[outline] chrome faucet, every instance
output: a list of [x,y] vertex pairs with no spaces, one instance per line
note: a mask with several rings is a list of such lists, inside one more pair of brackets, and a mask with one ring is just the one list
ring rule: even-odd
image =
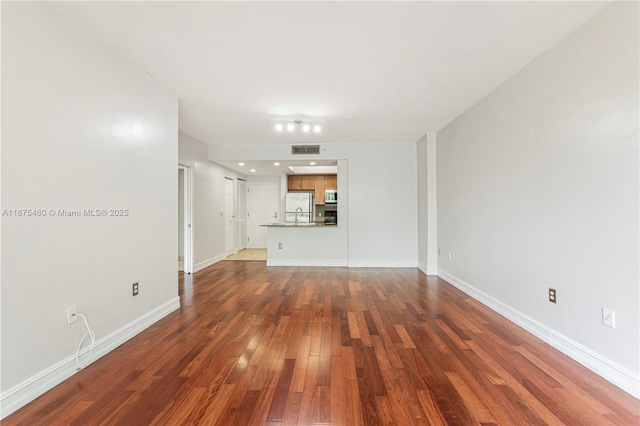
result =
[[301,207],[298,207],[296,210],[295,223],[297,226],[298,222],[298,211],[299,209],[300,213],[303,213],[303,211]]

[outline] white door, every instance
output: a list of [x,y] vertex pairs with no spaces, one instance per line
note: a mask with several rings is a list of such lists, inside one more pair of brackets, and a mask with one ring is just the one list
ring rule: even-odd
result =
[[182,178],[180,190],[181,196],[179,202],[180,209],[179,214],[179,218],[182,230],[179,234],[180,244],[182,245],[182,249],[179,248],[179,255],[183,255],[183,260],[182,264],[184,272],[189,274],[193,272],[193,240],[192,223],[193,205],[192,182],[192,167],[179,166],[179,173]]
[[246,182],[242,180],[238,180],[238,234],[237,251],[242,250],[247,248],[247,186]]
[[279,183],[248,183],[248,201],[247,224],[248,239],[247,244],[247,248],[267,248],[267,228],[261,225],[270,223],[279,222],[278,212],[279,210]]
[[229,256],[233,254],[233,222],[235,217],[234,212],[234,180],[225,177],[225,255]]

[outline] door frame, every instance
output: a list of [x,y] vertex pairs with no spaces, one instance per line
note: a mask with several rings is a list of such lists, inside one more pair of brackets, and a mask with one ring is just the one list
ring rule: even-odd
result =
[[184,273],[188,274],[192,274],[194,270],[193,241],[193,167],[179,163],[178,168],[179,170],[183,170],[183,204],[184,208],[183,212],[184,222]]
[[[224,195],[225,199],[224,204],[224,225],[225,223],[224,236],[225,243],[224,254],[226,258],[236,253],[235,246],[235,238],[236,206],[236,183],[234,178],[225,176],[224,187]],[[228,212],[226,199],[227,195],[227,186],[230,182],[231,188],[231,223],[230,240],[229,242],[230,246],[228,250],[227,246],[227,219],[229,212]]]
[[[237,222],[237,240],[234,252],[236,253],[247,248],[247,219],[246,215],[248,203],[248,192],[247,190],[248,186],[246,180],[238,178],[236,182],[238,196],[236,201],[237,205],[236,224]],[[243,214],[241,207],[241,199],[244,203],[244,218],[240,216]],[[244,185],[244,190],[241,191],[241,186]],[[244,239],[243,236],[243,226],[244,228]]]

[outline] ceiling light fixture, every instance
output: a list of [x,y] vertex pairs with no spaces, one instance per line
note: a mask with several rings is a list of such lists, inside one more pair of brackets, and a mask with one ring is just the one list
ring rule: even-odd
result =
[[305,133],[309,133],[313,130],[314,133],[321,133],[321,126],[317,124],[313,125],[305,123],[301,120],[296,120],[292,123],[279,123],[275,124],[275,130],[282,133],[285,129],[289,132],[293,132],[299,129]]
[[251,169],[250,172],[254,173],[257,171],[255,169]]
[[278,166],[281,164],[278,162],[274,162],[274,164],[273,162],[274,166]]
[[238,164],[239,166],[243,166],[246,164],[242,162],[239,162]]
[[309,163],[311,166],[315,166],[316,164],[316,162],[311,162]]

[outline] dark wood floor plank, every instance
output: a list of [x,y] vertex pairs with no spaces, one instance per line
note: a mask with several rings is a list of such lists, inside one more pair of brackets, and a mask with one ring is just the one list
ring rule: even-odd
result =
[[3,425],[161,425],[178,424],[201,425],[307,425],[314,424],[355,425],[393,424],[402,425],[516,425],[555,424],[640,425],[640,402],[437,277],[427,276],[413,268],[362,268],[266,267],[264,262],[220,262],[192,276],[179,275],[180,308],[3,421]]

